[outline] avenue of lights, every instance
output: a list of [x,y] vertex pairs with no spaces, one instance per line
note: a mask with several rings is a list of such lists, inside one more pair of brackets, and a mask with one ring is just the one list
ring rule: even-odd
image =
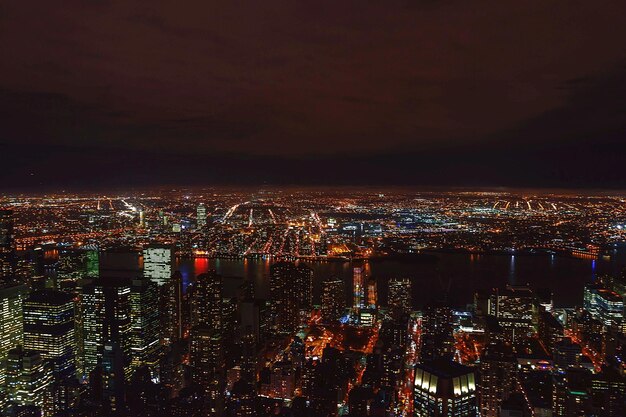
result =
[[[257,190],[215,188],[154,190],[92,195],[3,196],[0,200],[0,408],[2,416],[235,416],[240,417],[495,416],[626,416],[626,273],[600,274],[576,289],[576,304],[562,305],[551,287],[570,283],[547,282],[541,287],[502,281],[500,286],[471,288],[468,296],[452,302],[455,288],[441,284],[436,291],[423,280],[421,257],[448,254],[553,257],[584,263],[615,263],[626,234],[626,210],[623,196],[525,192],[413,191],[400,189],[382,192],[365,189],[279,189]],[[375,266],[389,260],[402,264],[401,272]]]

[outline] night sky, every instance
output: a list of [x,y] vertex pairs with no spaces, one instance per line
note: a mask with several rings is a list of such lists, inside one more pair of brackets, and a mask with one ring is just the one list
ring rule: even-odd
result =
[[364,184],[626,188],[626,1],[540,0],[275,1],[62,1],[22,1],[0,3],[0,180],[3,188],[124,187],[171,184]]

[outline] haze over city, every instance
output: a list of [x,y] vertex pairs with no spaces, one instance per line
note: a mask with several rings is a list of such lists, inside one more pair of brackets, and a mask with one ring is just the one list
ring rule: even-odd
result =
[[253,184],[393,184],[475,186],[624,187],[624,117],[626,20],[622,2],[464,1],[317,2],[312,4],[271,0],[251,3],[187,2],[184,6],[158,0],[147,5],[124,2],[65,2],[64,7],[48,2],[12,2],[2,5],[0,43],[5,58],[0,61],[0,145],[3,168],[0,175],[7,187],[82,187],[174,184],[178,185]]

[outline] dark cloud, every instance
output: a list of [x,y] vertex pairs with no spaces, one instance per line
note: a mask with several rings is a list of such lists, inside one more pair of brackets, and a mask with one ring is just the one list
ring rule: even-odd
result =
[[[1,159],[5,181],[20,181],[19,151],[30,150],[32,163],[50,173],[49,181],[72,183],[73,166],[83,163],[68,158],[82,158],[98,171],[141,179],[143,169],[152,171],[145,181],[227,181],[364,182],[538,184],[621,186],[623,175],[611,167],[624,159],[622,141],[625,123],[626,5],[621,1],[541,1],[486,0],[476,1],[395,0],[384,2],[343,1],[299,2],[272,0],[261,2],[131,2],[123,1],[89,2],[71,0],[60,6],[52,2],[7,2],[0,8],[0,143],[6,144]],[[216,171],[193,167],[210,160]]]

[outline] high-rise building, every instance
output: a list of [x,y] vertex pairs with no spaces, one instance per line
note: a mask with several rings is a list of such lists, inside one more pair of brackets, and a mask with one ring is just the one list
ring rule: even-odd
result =
[[[287,360],[285,360],[276,362],[266,376],[261,376],[260,381],[260,394],[267,397],[278,399],[291,399],[294,395],[296,376],[293,363]],[[261,374],[266,373],[266,369],[263,369]]]
[[572,342],[570,338],[564,338],[555,344],[553,351],[554,361],[555,365],[563,370],[567,369],[570,367],[577,366],[581,363],[582,355],[582,348],[579,344]]
[[414,392],[414,415],[418,417],[477,417],[476,396],[476,386],[474,372],[471,368],[446,359],[441,358],[436,360],[418,364],[415,371]]
[[143,276],[150,279],[160,286],[165,284],[172,276],[173,249],[172,246],[164,245],[150,245],[143,249]]
[[293,263],[289,262],[280,262],[273,264],[270,268],[270,298],[273,322],[276,331],[283,334],[289,334],[294,332],[298,327],[300,320],[299,315],[300,309],[304,309],[309,308],[311,304],[312,288],[312,272],[308,267],[302,266],[297,266]]
[[563,339],[564,335],[564,329],[561,323],[549,312],[544,311],[539,314],[538,321],[538,335],[541,340],[548,351],[552,352],[559,341]]
[[147,278],[136,278],[132,283],[130,295],[131,337],[131,344],[132,366],[134,370],[142,366],[147,366],[151,373],[153,379],[157,378],[158,373],[158,364],[161,352],[161,333],[159,309],[159,290],[156,284]]
[[364,304],[364,295],[365,287],[364,281],[363,268],[355,267],[353,270],[353,308],[357,313],[363,308]]
[[4,387],[5,366],[1,366],[6,362],[7,356],[10,350],[18,346],[23,344],[23,302],[27,295],[28,290],[26,285],[5,283],[6,284],[0,284],[0,387]]
[[39,353],[25,350],[20,346],[10,350],[7,357],[6,366],[6,387],[7,401],[9,405],[26,406],[36,406],[45,417],[51,415],[49,407],[50,398],[49,389],[53,379],[52,373],[52,369],[44,363]]
[[106,278],[102,277],[83,286],[81,294],[81,321],[82,325],[81,372],[83,376],[88,376],[98,364],[102,362],[104,342],[118,343],[123,353],[125,371],[130,377],[131,367],[131,348],[132,344],[131,331],[132,327],[130,302],[131,284],[130,280],[123,278]]
[[183,290],[183,278],[181,273],[178,271],[173,274],[171,279],[161,288],[161,294],[162,300],[161,304],[163,308],[161,311],[161,319],[163,327],[163,340],[165,344],[171,344],[183,338],[183,311],[184,307]]
[[502,342],[497,342],[487,346],[481,357],[480,364],[480,370],[479,405],[481,416],[494,417],[498,417],[500,405],[514,392],[516,381],[517,362],[510,345]]
[[592,376],[591,386],[594,409],[602,411],[597,414],[609,417],[616,417],[626,415],[626,376],[619,374],[616,370],[606,367],[601,372]]
[[584,306],[586,310],[590,312],[593,318],[598,320],[607,326],[615,326],[620,329],[624,320],[624,299],[620,294],[605,288],[599,284],[590,284],[585,286],[584,293]]
[[[113,415],[122,415],[125,410],[125,390],[126,386],[125,381],[125,371],[127,360],[125,353],[117,341],[109,339],[105,341],[102,347],[102,358],[101,363],[98,367],[102,372],[102,383],[98,384],[103,391],[97,396],[101,396],[105,413]],[[92,386],[98,386],[93,383]]]
[[335,322],[340,320],[345,310],[345,303],[344,284],[342,280],[333,277],[329,277],[322,282],[322,298],[321,302],[322,318],[325,322],[330,323]]
[[10,277],[14,274],[15,264],[14,229],[14,215],[13,210],[5,209],[0,210],[0,279]]
[[423,361],[433,360],[439,357],[450,356],[454,353],[454,344],[452,318],[452,312],[451,308],[444,304],[438,303],[428,305],[424,309],[422,319],[422,328],[420,352],[420,360]]
[[196,213],[196,218],[197,228],[199,229],[205,226],[206,226],[207,220],[207,213],[205,205],[201,203],[197,206]]
[[201,386],[205,394],[207,406],[207,414],[210,416],[221,416],[224,405],[225,373],[225,363],[223,347],[224,343],[223,337],[219,331],[202,325],[192,327],[190,338],[191,342],[190,363],[194,382]]
[[368,280],[367,289],[367,308],[370,309],[376,309],[378,304],[377,284],[375,279],[371,278]]
[[516,286],[508,285],[505,289],[495,289],[490,301],[490,314],[496,316],[505,336],[508,340],[513,341],[526,337],[535,332],[537,318],[536,299],[532,290],[527,286]]
[[296,291],[296,302],[299,310],[309,311],[313,305],[313,270],[305,265],[301,264],[296,266],[295,275],[296,279],[295,284],[298,291]]
[[583,416],[592,415],[591,382],[591,372],[581,368],[569,368],[564,372],[552,373],[552,415],[565,417],[574,416]]
[[139,212],[139,227],[141,228],[145,227],[145,213],[143,209],[140,209]]
[[191,326],[203,326],[215,330],[221,330],[222,326],[223,286],[223,277],[212,270],[207,273],[199,275],[191,288],[189,293],[191,308]]
[[51,365],[56,382],[74,378],[76,374],[76,365],[75,361],[76,349],[75,324],[74,323],[75,303],[72,295],[64,292],[52,290],[40,290],[32,293],[24,300],[23,307],[24,333],[24,349],[39,353],[42,359]]
[[388,307],[396,316],[409,313],[412,309],[412,304],[411,281],[407,278],[393,278],[389,280],[388,299]]

